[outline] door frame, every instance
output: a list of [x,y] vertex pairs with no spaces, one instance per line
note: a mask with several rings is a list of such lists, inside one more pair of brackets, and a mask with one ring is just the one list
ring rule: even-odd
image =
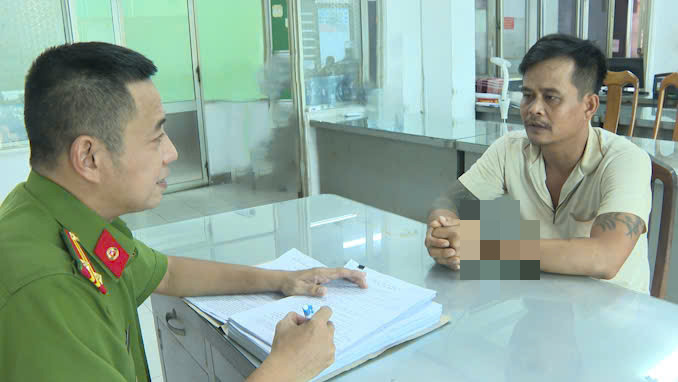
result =
[[[172,102],[163,102],[163,107],[166,114],[171,114],[192,111],[196,111],[197,121],[199,149],[201,161],[201,179],[167,185],[167,193],[203,186],[209,184],[209,176],[207,156],[207,145],[204,128],[204,110],[203,91],[200,73],[200,67],[198,33],[196,25],[195,0],[186,0],[186,5],[188,20],[189,37],[195,100]],[[123,8],[121,0],[109,0],[111,8],[112,21],[114,37],[114,43],[121,46],[126,46],[126,40]],[[74,3],[81,0],[61,0],[64,19],[64,27],[67,42],[79,41],[77,31],[73,27],[72,20],[76,20],[75,8]]]

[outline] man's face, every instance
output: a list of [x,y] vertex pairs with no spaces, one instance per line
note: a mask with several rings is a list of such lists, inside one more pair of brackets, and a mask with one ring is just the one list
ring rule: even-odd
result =
[[521,114],[528,137],[533,144],[544,146],[570,141],[579,134],[584,132],[592,113],[587,113],[587,100],[594,95],[589,94],[580,99],[577,89],[571,80],[575,67],[574,61],[568,58],[554,58],[536,64],[525,73],[523,80],[523,95],[520,108]]
[[121,214],[149,209],[157,206],[162,198],[162,193],[167,187],[166,179],[169,174],[168,164],[178,159],[177,151],[164,130],[165,117],[159,93],[151,81],[147,80],[128,84],[127,86],[136,104],[136,114],[123,130],[123,142],[124,148],[117,158],[109,162],[110,166],[105,167],[108,199]]

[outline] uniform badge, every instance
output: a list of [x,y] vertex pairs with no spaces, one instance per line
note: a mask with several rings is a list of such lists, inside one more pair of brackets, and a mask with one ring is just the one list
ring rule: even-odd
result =
[[95,247],[94,253],[105,265],[118,278],[120,278],[129,258],[129,254],[120,245],[106,229],[104,229]]
[[102,276],[95,271],[80,244],[79,240],[75,234],[65,229],[63,229],[60,233],[71,255],[75,260],[79,271],[82,275],[95,285],[102,294],[107,294],[107,290],[103,284]]

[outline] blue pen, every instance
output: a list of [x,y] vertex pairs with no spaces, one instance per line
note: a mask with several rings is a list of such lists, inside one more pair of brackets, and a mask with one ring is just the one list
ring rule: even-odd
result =
[[304,313],[304,315],[307,320],[310,319],[314,312],[313,310],[313,306],[309,304],[303,306],[302,309]]

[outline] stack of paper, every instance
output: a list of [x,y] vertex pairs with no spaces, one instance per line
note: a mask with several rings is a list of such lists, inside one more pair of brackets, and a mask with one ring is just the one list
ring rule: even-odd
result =
[[[227,336],[261,360],[265,360],[270,351],[277,323],[292,310],[303,315],[302,307],[307,304],[313,305],[315,311],[324,306],[329,306],[333,312],[331,320],[335,326],[335,362],[318,376],[315,380],[336,374],[378,354],[388,348],[431,331],[441,325],[442,306],[432,301],[436,295],[435,291],[417,286],[367,268],[360,267],[367,275],[368,289],[362,289],[347,280],[336,280],[326,284],[327,292],[324,297],[293,296],[284,298],[276,294],[188,298],[190,302],[219,320],[227,323]],[[296,250],[292,250],[263,268],[292,270],[325,266]],[[344,267],[351,269],[359,269],[359,264],[352,260]]]

